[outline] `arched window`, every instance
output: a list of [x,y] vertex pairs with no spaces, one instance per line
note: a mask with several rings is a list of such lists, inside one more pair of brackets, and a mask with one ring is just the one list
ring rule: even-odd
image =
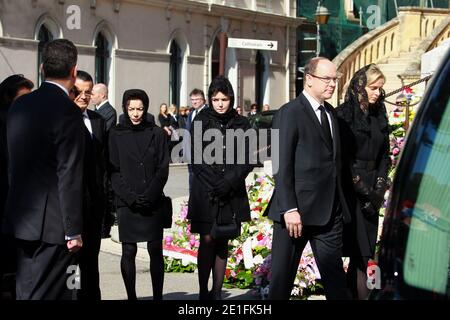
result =
[[171,44],[170,49],[170,54],[171,54],[170,58],[169,91],[169,103],[179,106],[180,102],[181,78],[182,62],[181,50],[179,46],[174,39]]
[[259,51],[258,50],[256,54],[255,73],[255,101],[258,105],[260,107],[262,106],[264,102],[265,80],[264,74],[266,70],[265,58],[264,58],[263,54]]
[[220,54],[220,43],[218,38],[217,36],[214,40],[212,49],[211,58],[211,80],[212,80],[219,75]]
[[38,42],[39,40],[38,49],[38,87],[44,80],[44,76],[40,71],[40,67],[42,63],[42,58],[43,48],[45,44],[53,40],[53,36],[52,34],[47,27],[46,27],[44,23],[40,28],[38,34]]
[[95,40],[95,48],[96,46],[95,54],[95,79],[96,83],[103,83],[108,86],[109,80],[109,71],[111,63],[110,64],[111,59],[110,50],[110,44],[105,36],[100,32],[99,32]]

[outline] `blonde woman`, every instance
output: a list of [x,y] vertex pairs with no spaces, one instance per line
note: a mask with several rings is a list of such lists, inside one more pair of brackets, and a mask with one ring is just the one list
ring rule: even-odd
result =
[[348,181],[347,201],[352,217],[352,222],[344,230],[344,255],[350,257],[350,264],[347,274],[349,285],[355,299],[366,299],[369,293],[366,272],[369,260],[374,257],[378,228],[379,210],[383,203],[388,171],[390,166],[389,149],[389,128],[386,110],[384,103],[384,92],[382,88],[386,78],[375,64],[370,64],[356,72],[351,81],[346,93],[345,102],[337,108],[341,137],[341,141],[346,141],[343,145],[344,167],[347,171]]

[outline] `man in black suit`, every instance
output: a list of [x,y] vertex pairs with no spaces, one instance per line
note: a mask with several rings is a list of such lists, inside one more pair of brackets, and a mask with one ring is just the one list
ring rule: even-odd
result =
[[80,109],[68,98],[68,92],[74,84],[76,75],[77,50],[73,43],[63,38],[47,43],[43,49],[41,69],[46,79],[38,90],[17,99],[12,105],[8,114],[7,135],[10,187],[6,205],[4,231],[13,235],[17,241],[17,259],[16,292],[18,300],[41,299],[71,299],[76,285],[75,277],[76,259],[74,255],[82,246],[82,184],[84,151],[83,124]]
[[108,101],[108,88],[104,83],[99,83],[94,85],[92,89],[91,102],[95,105],[96,111],[99,114],[105,119],[106,123],[106,127],[107,133],[117,122],[117,115],[116,111]]
[[75,84],[77,94],[74,101],[83,113],[85,145],[84,170],[83,219],[83,232],[84,246],[80,253],[81,289],[78,293],[79,300],[101,300],[101,295],[100,291],[98,257],[101,243],[102,224],[106,207],[106,195],[105,191],[106,181],[106,164],[107,154],[106,147],[107,143],[106,122],[101,115],[87,108],[90,102],[93,85],[93,81],[91,76],[87,72],[79,70]]
[[[116,111],[108,101],[108,88],[104,83],[99,83],[94,85],[92,89],[91,102],[95,105],[96,111],[99,114],[105,119],[106,123],[106,131],[108,135],[111,128],[116,125],[117,121],[117,115]],[[107,205],[105,209],[105,213],[102,225],[102,238],[109,238],[112,225],[114,224],[115,219],[114,194],[112,188],[111,183],[109,178],[107,178],[106,186],[107,198]]]
[[349,299],[342,260],[342,241],[343,221],[349,221],[350,217],[343,195],[341,184],[340,162],[340,144],[337,123],[333,107],[324,100],[332,97],[337,81],[337,71],[333,63],[325,58],[320,57],[312,59],[305,67],[304,91],[294,100],[282,106],[275,116],[273,128],[278,129],[280,138],[278,171],[275,175],[275,190],[268,215],[274,222],[272,253],[272,277],[270,285],[269,299],[289,299],[303,249],[309,240],[319,269],[327,299]]
[[[194,88],[190,93],[190,97],[191,105],[193,109],[188,115],[186,123],[186,131],[190,133],[192,124],[196,116],[204,109],[208,107],[206,101],[204,92],[200,89]],[[189,183],[189,193],[191,193],[192,189],[193,171],[190,163],[191,159],[191,155],[190,151],[191,145],[191,139],[183,139],[182,143],[183,149],[183,155],[184,161],[188,163]]]

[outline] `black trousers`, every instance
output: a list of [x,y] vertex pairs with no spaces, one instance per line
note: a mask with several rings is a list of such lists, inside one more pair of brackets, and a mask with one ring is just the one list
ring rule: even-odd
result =
[[102,222],[98,218],[95,222],[85,224],[82,236],[83,242],[83,246],[80,250],[79,255],[79,263],[81,275],[81,288],[78,292],[78,300],[101,300],[99,269],[99,255],[101,243],[101,238]]
[[327,300],[343,300],[350,299],[350,295],[346,284],[346,279],[342,259],[342,240],[343,222],[341,209],[339,204],[337,204],[331,217],[329,222],[324,226],[303,226],[302,236],[297,239],[290,237],[284,223],[274,222],[274,227],[272,247],[272,276],[270,284],[269,299],[276,300],[288,300],[291,294],[298,267],[302,253],[308,241],[310,242],[313,253],[321,275],[321,279]]
[[16,286],[16,300],[71,300],[76,298],[76,291],[77,285],[75,273],[77,266],[77,257],[69,252],[65,244],[61,245],[50,244],[39,241],[33,241],[17,240],[17,263]]

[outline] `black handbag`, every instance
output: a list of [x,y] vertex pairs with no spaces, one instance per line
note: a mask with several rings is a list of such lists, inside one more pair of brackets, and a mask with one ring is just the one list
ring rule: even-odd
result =
[[240,224],[236,221],[235,217],[233,216],[231,223],[225,224],[219,224],[217,223],[217,219],[214,221],[211,229],[210,234],[214,239],[233,239],[239,236],[240,236],[241,232]]
[[[211,229],[210,234],[214,239],[233,239],[239,236],[241,232],[240,223],[237,222],[235,213],[230,202],[226,202],[224,203],[218,200],[217,201],[217,214],[215,218]],[[218,217],[223,217],[224,215],[232,218],[226,222],[221,223],[221,219]]]

